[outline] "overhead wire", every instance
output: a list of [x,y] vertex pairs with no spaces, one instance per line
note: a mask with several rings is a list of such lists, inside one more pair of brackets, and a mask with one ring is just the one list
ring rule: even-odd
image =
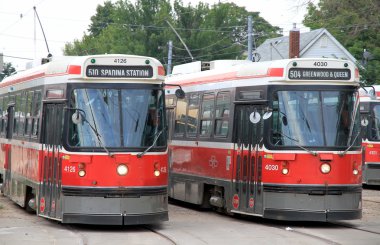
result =
[[[246,28],[246,25],[234,25],[236,26],[231,26],[216,28],[190,28],[176,27],[175,29],[179,31],[192,31],[201,32],[232,33],[240,29]],[[149,25],[134,24],[118,23],[108,23],[111,25],[118,25],[124,27],[133,27],[150,29],[155,30],[165,30],[170,28],[165,26]],[[330,29],[357,28],[360,27],[375,27],[380,26],[380,22],[376,22],[372,23],[365,23],[345,25],[328,27]],[[15,25],[20,22],[23,18],[20,18],[6,28],[0,31],[0,35],[14,37],[14,38],[33,39],[26,37],[19,36],[15,36],[4,34],[7,30]],[[211,47],[215,46],[223,40],[222,39],[208,46],[196,49],[192,49],[192,51],[198,51],[205,50]],[[254,22],[256,25],[261,24],[271,24],[264,19],[262,20],[257,20]],[[26,16],[33,10],[31,8],[21,16]],[[82,21],[74,19],[65,18],[64,21]],[[364,13],[368,9],[363,9],[361,11],[359,10],[355,13]],[[244,46],[246,45],[240,43],[241,41],[235,42],[239,45]],[[42,0],[36,5],[39,5],[46,0]],[[257,37],[261,37],[266,35],[254,35]],[[53,41],[56,42],[68,42],[66,41]],[[177,49],[184,50],[179,47],[175,47]],[[185,14],[182,11],[181,14]],[[54,19],[60,19],[59,17]],[[225,37],[226,39],[231,37]],[[10,12],[6,14],[11,14]],[[50,18],[44,17],[46,19]],[[296,24],[301,24],[300,22]],[[331,17],[332,20],[334,17]]]
[[[19,17],[16,21],[12,23],[8,26],[2,30],[0,31],[0,35],[1,35],[5,32],[7,31],[12,27],[19,23],[24,17],[28,15],[33,11],[33,7],[29,8],[28,8],[25,13],[16,14],[14,13],[11,14],[18,15]],[[34,6],[38,6],[39,5],[46,0],[41,0],[41,1],[34,5]],[[7,13],[10,14],[12,13]]]

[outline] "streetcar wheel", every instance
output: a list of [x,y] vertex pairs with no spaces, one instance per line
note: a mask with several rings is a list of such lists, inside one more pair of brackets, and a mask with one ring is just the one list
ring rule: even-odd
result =
[[27,188],[27,192],[25,202],[25,210],[30,213],[34,213],[36,210],[36,206],[35,195],[33,193],[31,188]]

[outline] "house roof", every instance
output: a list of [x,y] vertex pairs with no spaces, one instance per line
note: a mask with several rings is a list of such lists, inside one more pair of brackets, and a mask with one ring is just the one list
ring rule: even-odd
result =
[[[258,61],[266,61],[282,59],[289,59],[289,36],[284,36],[275,38],[268,39],[254,51],[259,54],[260,60]],[[308,32],[300,33],[300,58],[319,40],[321,36],[326,35],[335,45],[346,57],[339,57],[341,58],[345,58],[352,61],[352,62],[356,63],[356,59],[328,32],[325,28],[321,28]]]

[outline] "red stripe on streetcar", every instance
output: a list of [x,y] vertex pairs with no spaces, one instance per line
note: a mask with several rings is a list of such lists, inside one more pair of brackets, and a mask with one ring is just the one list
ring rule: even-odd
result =
[[12,85],[26,81],[35,79],[43,77],[45,74],[45,72],[41,72],[33,74],[23,77],[12,80],[10,80],[5,83],[1,83],[0,86],[0,87],[4,87],[7,86]]
[[166,76],[165,75],[165,70],[163,66],[158,66],[158,75]]
[[284,69],[282,68],[268,68],[267,74],[269,75],[267,76],[274,77],[283,77],[284,71]]
[[75,65],[69,65],[67,71],[68,74],[75,74],[80,75],[81,73],[81,66]]
[[296,156],[296,154],[294,153],[274,153],[273,156],[273,160],[285,160],[290,161],[295,160]]
[[359,70],[357,67],[355,70],[355,78],[359,79]]
[[332,161],[333,159],[333,154],[324,153],[320,153],[319,156],[320,156],[320,160],[325,161]]
[[[191,85],[200,84],[210,83],[214,82],[231,80],[236,79],[238,79],[236,72],[229,72],[231,73],[227,73],[218,75],[214,75],[206,77],[189,79],[190,80],[186,80],[175,82],[181,85],[187,86]],[[202,82],[199,81],[202,80]]]

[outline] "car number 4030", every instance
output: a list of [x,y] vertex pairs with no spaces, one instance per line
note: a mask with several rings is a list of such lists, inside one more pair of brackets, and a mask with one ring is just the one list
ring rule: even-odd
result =
[[271,165],[267,164],[266,166],[265,164],[265,170],[271,171],[275,171],[279,170],[279,166],[277,165]]
[[328,63],[326,62],[314,62],[314,66],[321,67],[327,67],[328,65]]

